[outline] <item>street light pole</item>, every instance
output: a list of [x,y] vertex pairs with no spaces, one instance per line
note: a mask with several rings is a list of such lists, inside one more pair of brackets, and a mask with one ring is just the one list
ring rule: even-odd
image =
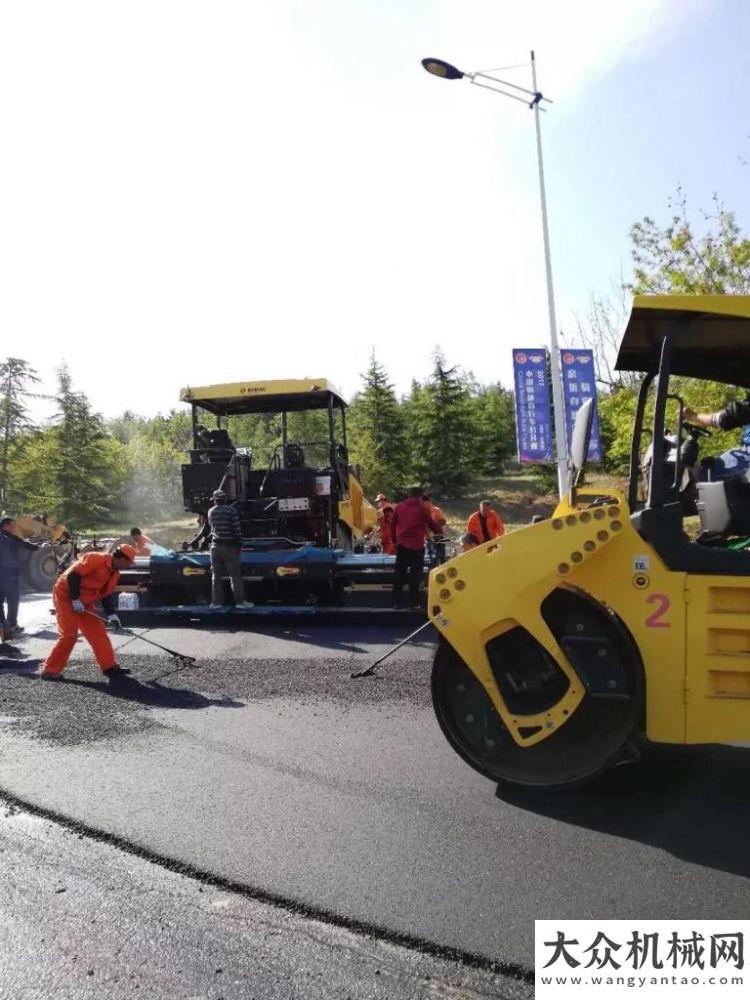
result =
[[570,473],[567,451],[562,382],[556,320],[549,237],[540,122],[541,102],[552,103],[537,90],[535,55],[531,51],[532,91],[493,75],[493,71],[481,71],[465,73],[443,60],[428,58],[422,60],[422,67],[433,75],[446,79],[466,79],[471,83],[526,104],[534,111],[537,151],[548,305],[551,373],[559,496],[563,496],[569,491]]
[[542,148],[539,102],[542,97],[537,88],[535,56],[533,49],[530,54],[534,95],[533,106],[535,122],[541,208],[548,305],[551,371],[559,495],[563,496],[568,492],[570,471],[567,453],[562,382],[552,272]]

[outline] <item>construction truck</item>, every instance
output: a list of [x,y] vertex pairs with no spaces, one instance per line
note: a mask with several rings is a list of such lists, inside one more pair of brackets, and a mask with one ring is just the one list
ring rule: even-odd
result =
[[51,591],[59,573],[76,555],[75,543],[69,531],[63,526],[50,519],[46,514],[32,515],[23,514],[15,517],[16,532],[20,537],[39,544],[40,548],[33,552],[20,549],[22,585],[28,589],[38,591]]
[[[636,758],[643,742],[681,744],[750,743],[750,477],[746,474],[716,479],[710,461],[698,462],[698,444],[706,429],[687,425],[677,376],[713,380],[750,389],[750,296],[638,296],[635,300],[619,351],[617,369],[644,373],[635,411],[628,496],[578,487],[576,480],[584,464],[593,413],[590,403],[578,413],[570,447],[574,485],[550,518],[487,543],[442,565],[430,573],[428,610],[441,636],[432,671],[433,704],[439,723],[452,747],[469,765],[495,782],[558,789],[584,782],[612,766]],[[647,414],[651,414],[651,444],[643,446]]]
[[[340,392],[324,378],[246,382],[183,388],[179,399],[191,407],[192,445],[182,471],[184,509],[196,514],[201,528],[183,552],[138,559],[134,570],[121,574],[122,589],[138,591],[139,608],[209,605],[211,600],[208,513],[214,491],[222,489],[240,517],[243,535],[241,558],[246,598],[258,605],[354,605],[382,607],[390,603],[395,560],[392,556],[364,551],[366,536],[377,526],[377,511],[364,496],[357,471],[349,460],[346,430],[346,403]],[[255,456],[249,448],[237,447],[230,437],[227,420],[249,414],[263,417],[277,425],[280,439],[265,456]],[[292,437],[293,414],[316,413],[319,438],[315,440],[297,440]]]

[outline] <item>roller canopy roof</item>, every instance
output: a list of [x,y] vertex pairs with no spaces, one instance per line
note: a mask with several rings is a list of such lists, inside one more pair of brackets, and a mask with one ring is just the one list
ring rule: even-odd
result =
[[720,382],[750,388],[750,296],[730,295],[656,295],[652,296],[636,296],[621,343],[616,365],[616,369],[625,371],[656,372],[659,368],[662,341],[668,333],[673,337],[673,354],[671,368],[673,374]]
[[255,413],[278,413],[327,408],[330,400],[335,407],[346,407],[346,401],[336,388],[326,379],[303,379],[299,380],[276,380],[234,383],[197,387],[188,387],[180,390],[180,400],[196,405],[219,416]]

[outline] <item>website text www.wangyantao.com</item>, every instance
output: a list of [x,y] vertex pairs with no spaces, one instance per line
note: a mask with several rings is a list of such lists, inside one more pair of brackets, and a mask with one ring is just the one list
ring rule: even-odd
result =
[[745,981],[744,976],[685,976],[674,974],[659,976],[640,976],[636,975],[622,976],[588,976],[570,975],[540,976],[541,984],[545,986],[616,986],[630,988],[662,987],[715,986],[742,987]]

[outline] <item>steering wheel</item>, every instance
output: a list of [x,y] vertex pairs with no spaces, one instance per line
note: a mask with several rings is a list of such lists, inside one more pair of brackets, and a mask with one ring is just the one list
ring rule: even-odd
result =
[[[684,499],[695,478],[694,469],[698,462],[699,447],[698,438],[711,436],[711,430],[697,424],[683,422],[680,429],[681,433],[679,437],[665,428],[665,460],[663,468],[663,476],[667,483],[672,482],[675,472],[675,464],[676,454],[679,453],[682,474],[680,478],[679,493]],[[644,493],[648,496],[648,486],[650,475],[650,466],[653,460],[653,441],[648,447],[641,460],[641,473],[643,477]]]

